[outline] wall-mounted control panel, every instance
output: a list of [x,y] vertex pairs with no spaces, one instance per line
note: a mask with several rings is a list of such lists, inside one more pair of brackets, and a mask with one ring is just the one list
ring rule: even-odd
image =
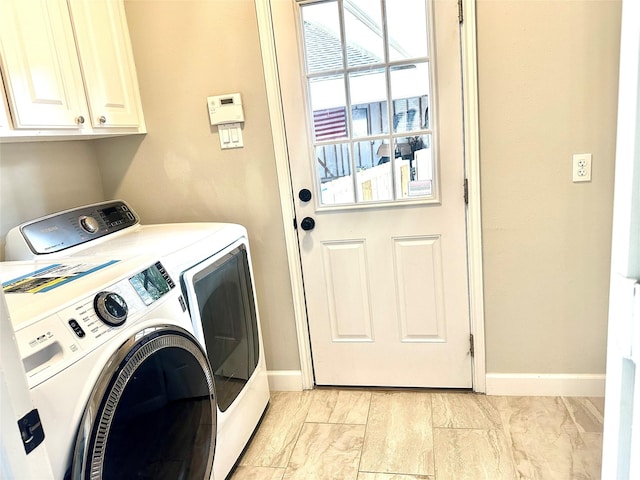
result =
[[244,122],[244,116],[242,106],[242,102],[240,92],[231,94],[212,96],[207,97],[208,107],[211,125],[215,125],[235,123]]
[[221,148],[225,149],[243,147],[242,131],[242,127],[241,123],[245,121],[242,106],[242,101],[240,93],[229,94],[212,96],[207,97],[207,101],[210,120],[211,125],[217,125],[219,134]]

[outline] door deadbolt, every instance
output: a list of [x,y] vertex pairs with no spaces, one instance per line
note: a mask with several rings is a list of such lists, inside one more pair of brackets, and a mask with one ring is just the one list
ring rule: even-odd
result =
[[312,198],[312,194],[310,190],[305,188],[300,190],[298,196],[300,200],[304,202],[308,202]]

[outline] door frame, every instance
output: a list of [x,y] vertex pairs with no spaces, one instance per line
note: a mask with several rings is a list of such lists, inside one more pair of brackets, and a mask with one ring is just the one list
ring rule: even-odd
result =
[[[484,393],[486,389],[486,373],[483,284],[482,242],[478,105],[476,14],[476,0],[458,0],[465,18],[461,25],[461,53],[463,98],[464,154],[465,174],[468,184],[468,202],[466,214],[469,296],[470,330],[474,340],[474,356],[472,360],[472,382],[474,391]],[[297,233],[292,227],[295,216],[293,188],[290,175],[290,168],[280,86],[279,82],[271,8],[271,1],[292,1],[288,0],[255,0],[256,12],[274,149],[287,255],[292,292],[301,374],[301,389],[310,389],[314,387],[313,369],[300,257]]]

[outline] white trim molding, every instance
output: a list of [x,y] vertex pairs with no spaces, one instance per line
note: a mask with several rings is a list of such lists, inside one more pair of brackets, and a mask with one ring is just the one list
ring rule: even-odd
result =
[[270,391],[303,391],[302,372],[299,370],[275,370],[267,372],[269,387]]
[[477,66],[476,1],[477,0],[463,0],[464,20],[461,26],[461,49],[463,93],[465,170],[468,188],[467,225],[467,243],[470,321],[470,329],[474,339],[473,390],[479,393],[486,392],[486,376],[485,334],[482,247],[482,232],[480,178],[479,101]]
[[603,397],[605,393],[605,374],[541,374],[519,373],[487,373],[486,378],[486,395],[518,396],[548,396]]
[[295,216],[293,197],[293,190],[290,175],[286,133],[284,123],[284,117],[277,66],[276,51],[270,0],[255,0],[257,18],[270,119],[275,156],[277,174],[281,203],[281,210],[284,227],[284,233],[292,292],[292,297],[296,327],[300,365],[301,389],[314,389],[314,380],[307,319],[305,298],[297,233],[292,227]]

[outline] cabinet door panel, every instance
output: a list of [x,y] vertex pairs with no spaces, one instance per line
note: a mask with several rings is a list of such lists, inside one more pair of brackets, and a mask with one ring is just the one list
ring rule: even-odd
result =
[[77,59],[76,49],[67,6],[65,0],[36,0],[20,1],[0,0],[0,49],[2,54],[4,79],[16,129],[46,128],[81,129],[80,117],[87,115],[81,72]]
[[142,119],[135,66],[131,49],[123,1],[101,0],[96,1],[76,0],[68,0],[77,41],[79,54],[91,116],[91,122],[94,127],[137,127],[142,125]]
[[10,123],[9,114],[7,108],[5,93],[4,83],[0,75],[0,135],[4,135],[10,132]]

